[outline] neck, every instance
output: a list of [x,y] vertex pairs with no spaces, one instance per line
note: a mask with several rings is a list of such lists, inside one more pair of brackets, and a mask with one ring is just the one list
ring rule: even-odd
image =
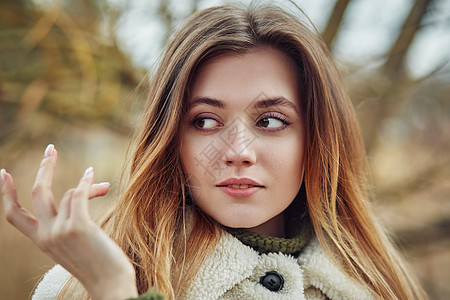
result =
[[285,214],[281,213],[271,219],[255,227],[249,228],[244,228],[248,231],[268,236],[272,237],[285,238],[285,232],[284,215]]

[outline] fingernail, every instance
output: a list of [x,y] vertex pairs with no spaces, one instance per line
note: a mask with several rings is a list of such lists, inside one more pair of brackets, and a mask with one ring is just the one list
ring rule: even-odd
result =
[[103,182],[99,183],[99,185],[110,186],[110,183],[108,182]]
[[1,169],[0,172],[0,180],[2,184],[4,184],[6,180],[5,176],[6,172],[6,171],[5,169]]
[[45,158],[50,157],[52,154],[54,150],[54,146],[53,144],[49,144],[46,149],[44,155]]
[[88,167],[85,171],[84,176],[88,176],[88,175],[92,174],[93,170],[93,167]]

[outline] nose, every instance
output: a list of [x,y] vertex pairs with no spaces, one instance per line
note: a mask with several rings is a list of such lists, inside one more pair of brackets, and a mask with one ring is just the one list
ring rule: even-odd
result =
[[223,136],[227,138],[222,139],[225,142],[224,161],[227,166],[249,166],[253,165],[256,161],[256,154],[255,143],[256,137],[254,133],[249,130],[246,126],[237,126],[234,128],[229,128],[227,133]]
[[250,166],[254,164],[256,160],[256,158],[253,151],[247,146],[245,147],[241,147],[242,151],[238,152],[237,152],[231,148],[233,147],[228,147],[225,153],[224,160],[225,158],[225,164],[228,166]]

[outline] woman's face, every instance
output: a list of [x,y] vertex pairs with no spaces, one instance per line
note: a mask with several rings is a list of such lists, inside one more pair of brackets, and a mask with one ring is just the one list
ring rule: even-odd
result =
[[273,48],[257,48],[243,54],[226,54],[201,65],[196,74],[191,87],[187,117],[183,126],[180,150],[182,166],[190,186],[190,192],[196,204],[208,215],[223,225],[235,228],[245,228],[260,233],[275,236],[284,236],[283,212],[291,203],[299,191],[303,179],[304,149],[304,124],[301,117],[298,80],[294,64],[289,57],[282,52]]

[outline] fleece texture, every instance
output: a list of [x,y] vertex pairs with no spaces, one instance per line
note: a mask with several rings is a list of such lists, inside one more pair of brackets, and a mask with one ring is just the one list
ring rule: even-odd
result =
[[[313,238],[303,251],[298,258],[280,253],[272,253],[259,255],[257,251],[245,245],[230,234],[225,232],[214,251],[206,259],[191,286],[182,297],[182,299],[263,299],[334,300],[349,299],[368,300],[374,298],[364,287],[348,278],[324,253],[317,240]],[[33,295],[33,300],[46,300],[55,299],[58,292],[70,274],[60,266],[56,266],[46,274]],[[265,275],[266,271],[276,271],[284,277],[284,286],[279,292],[272,292],[259,283],[260,277]]]

